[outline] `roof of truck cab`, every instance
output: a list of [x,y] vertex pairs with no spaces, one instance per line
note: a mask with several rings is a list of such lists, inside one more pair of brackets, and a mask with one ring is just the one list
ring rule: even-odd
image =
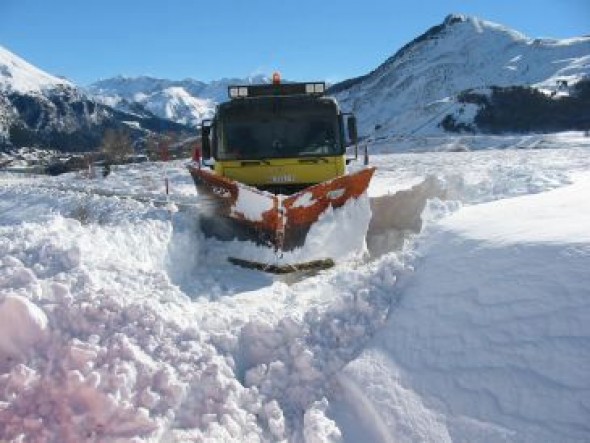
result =
[[270,109],[271,106],[278,106],[289,109],[296,108],[299,106],[314,105],[320,108],[329,108],[338,110],[338,105],[335,99],[331,97],[307,95],[280,96],[266,96],[238,98],[222,103],[218,105],[218,112],[222,112],[232,110],[246,110],[250,111],[258,109]]

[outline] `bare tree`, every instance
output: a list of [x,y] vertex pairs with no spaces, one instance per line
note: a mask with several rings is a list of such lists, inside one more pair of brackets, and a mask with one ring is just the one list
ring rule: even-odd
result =
[[109,161],[119,162],[123,160],[134,153],[132,142],[128,131],[122,129],[116,130],[112,129],[108,129],[104,132],[101,144],[101,150],[105,155]]
[[152,133],[145,141],[145,150],[148,157],[151,161],[159,160],[159,146],[160,140],[158,136]]

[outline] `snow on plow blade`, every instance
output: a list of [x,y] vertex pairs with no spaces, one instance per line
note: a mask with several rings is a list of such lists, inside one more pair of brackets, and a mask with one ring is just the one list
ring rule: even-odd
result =
[[273,247],[278,251],[288,251],[303,245],[309,229],[329,207],[338,208],[344,205],[348,200],[360,197],[367,189],[375,168],[366,168],[357,172],[311,186],[289,196],[272,194],[218,175],[210,170],[191,165],[189,170],[201,195],[209,196],[210,206],[209,211],[213,216],[228,219],[236,224],[235,230],[248,235],[242,236],[258,243],[263,243]]

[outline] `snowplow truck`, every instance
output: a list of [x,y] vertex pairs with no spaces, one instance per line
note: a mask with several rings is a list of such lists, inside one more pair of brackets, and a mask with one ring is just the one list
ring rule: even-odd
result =
[[[282,83],[274,76],[273,83],[254,85],[238,85],[228,87],[229,101],[220,104],[213,119],[202,122],[200,145],[189,168],[200,196],[205,198],[207,208],[201,212],[201,226],[204,233],[224,240],[235,238],[251,240],[274,247],[276,251],[288,251],[302,245],[310,228],[329,207],[339,208],[352,198],[357,198],[366,191],[374,171],[372,167],[360,167],[354,172],[348,172],[349,164],[358,157],[356,118],[351,114],[341,112],[335,99],[325,96],[326,85],[322,82],[300,83]],[[354,154],[347,158],[347,149],[354,146]],[[365,165],[369,162],[365,151]]]

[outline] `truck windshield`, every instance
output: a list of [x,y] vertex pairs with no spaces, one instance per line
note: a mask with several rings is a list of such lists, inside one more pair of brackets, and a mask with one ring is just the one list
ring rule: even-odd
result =
[[328,109],[324,109],[313,112],[305,112],[301,110],[283,110],[279,112],[256,112],[228,115],[220,121],[221,136],[218,155],[220,160],[268,158],[279,158],[309,156],[331,156],[344,154],[336,112],[332,112]]

